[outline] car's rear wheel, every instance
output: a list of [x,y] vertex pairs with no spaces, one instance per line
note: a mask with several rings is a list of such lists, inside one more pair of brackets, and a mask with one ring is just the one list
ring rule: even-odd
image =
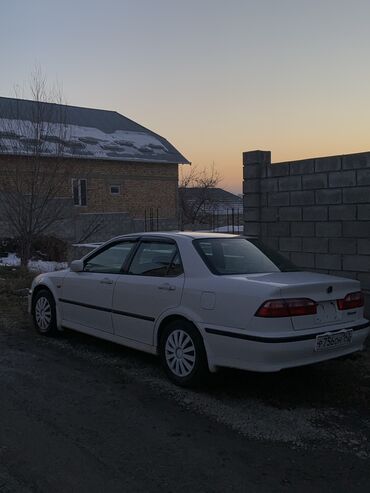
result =
[[208,368],[206,355],[202,338],[196,328],[189,322],[185,320],[175,320],[167,325],[162,334],[160,342],[160,353],[162,364],[168,377],[176,384],[182,386],[193,386],[203,381],[208,372]]
[[55,302],[53,297],[51,293],[46,289],[42,289],[36,293],[33,299],[32,313],[35,327],[38,332],[43,335],[56,335],[58,331],[57,332],[56,313]]

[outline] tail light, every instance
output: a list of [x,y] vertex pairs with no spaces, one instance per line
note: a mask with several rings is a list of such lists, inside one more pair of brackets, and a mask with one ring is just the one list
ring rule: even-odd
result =
[[312,315],[317,313],[317,303],[310,299],[306,298],[289,298],[287,299],[282,299],[268,300],[262,304],[255,314],[255,316],[268,318],[283,317],[290,317],[308,315]]
[[364,306],[364,297],[363,293],[361,291],[348,294],[345,298],[337,300],[337,305],[339,310],[346,310],[350,309],[357,308]]

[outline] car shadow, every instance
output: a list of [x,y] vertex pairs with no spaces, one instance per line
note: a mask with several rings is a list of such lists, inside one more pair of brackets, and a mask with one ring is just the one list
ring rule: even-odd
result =
[[[256,399],[276,408],[291,409],[299,407],[336,407],[362,410],[366,412],[370,409],[370,346],[365,351],[344,357],[316,364],[283,370],[275,373],[261,373],[231,369],[221,369],[216,373],[211,375],[196,391],[213,397],[233,400]],[[70,330],[65,330],[62,337],[72,346],[109,360],[113,360],[124,369],[143,368],[150,371],[151,375],[157,378],[166,378],[161,370],[159,361],[156,356],[77,332]]]
[[370,350],[343,358],[335,359],[321,363],[283,370],[275,373],[259,373],[228,369],[223,369],[218,373],[217,378],[212,379],[212,393],[221,391],[225,395],[243,399],[247,395],[251,398],[259,399],[270,405],[278,408],[313,407],[334,407],[347,408],[368,411],[370,407]]

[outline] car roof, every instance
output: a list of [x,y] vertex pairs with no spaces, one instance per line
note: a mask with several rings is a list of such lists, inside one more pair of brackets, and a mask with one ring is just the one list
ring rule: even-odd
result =
[[157,237],[180,238],[199,239],[206,238],[208,239],[213,238],[235,238],[241,235],[222,233],[205,232],[183,231],[159,231],[157,232],[144,232],[134,233],[123,235],[118,236],[114,239],[133,237]]

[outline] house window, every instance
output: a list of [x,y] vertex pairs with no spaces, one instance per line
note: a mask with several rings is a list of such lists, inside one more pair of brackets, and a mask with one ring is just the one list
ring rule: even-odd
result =
[[110,191],[111,195],[120,195],[121,191],[121,189],[120,185],[110,185]]
[[87,204],[87,180],[85,179],[72,179],[72,189],[74,205],[79,206],[86,206]]

